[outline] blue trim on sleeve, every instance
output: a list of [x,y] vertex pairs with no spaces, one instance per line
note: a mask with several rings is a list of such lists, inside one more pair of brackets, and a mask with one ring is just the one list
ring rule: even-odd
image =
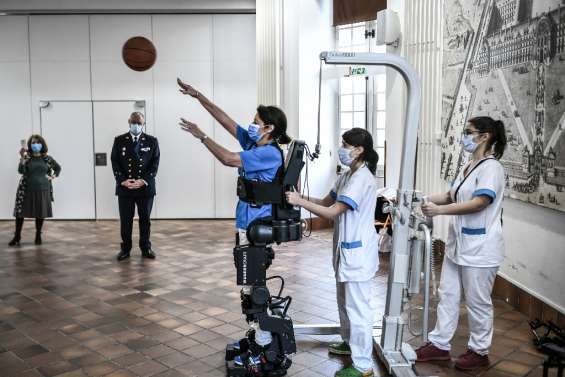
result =
[[362,247],[362,241],[354,241],[352,242],[341,242],[341,247],[345,249],[352,249]]
[[479,235],[486,234],[486,229],[484,228],[470,228],[462,227],[462,232],[463,234],[472,235]]
[[338,195],[340,196],[337,196],[336,200],[344,203],[351,207],[354,211],[355,210],[358,208],[358,204],[355,201],[348,197],[343,195]]
[[475,191],[474,191],[472,195],[473,198],[479,196],[484,195],[489,197],[490,199],[490,203],[491,203],[495,200],[496,196],[496,193],[493,191],[489,189],[480,189]]
[[332,199],[336,200],[337,198],[337,193],[332,190],[331,192],[330,190],[330,195]]

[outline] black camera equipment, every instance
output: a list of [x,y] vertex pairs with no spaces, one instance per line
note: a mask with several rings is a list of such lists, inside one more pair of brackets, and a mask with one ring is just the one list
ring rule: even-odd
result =
[[[286,159],[276,175],[274,182],[267,183],[248,180],[243,177],[238,178],[237,192],[240,199],[254,206],[272,204],[272,216],[255,220],[247,227],[247,237],[249,244],[236,246],[233,252],[237,275],[237,285],[243,286],[241,293],[242,312],[246,317],[247,323],[256,323],[261,330],[270,332],[272,336],[272,343],[260,347],[255,341],[255,330],[251,329],[247,332],[246,337],[233,344],[228,344],[226,351],[226,367],[228,377],[272,377],[285,375],[292,362],[287,356],[296,352],[296,346],[292,321],[287,313],[292,300],[290,296],[283,296],[284,280],[281,276],[266,277],[266,272],[275,257],[275,253],[271,245],[285,242],[302,240],[302,227],[300,210],[287,203],[285,192],[294,190],[298,187],[301,171],[305,163],[305,154],[308,148],[303,141],[294,141],[291,145]],[[276,295],[271,295],[266,282],[274,279],[280,280],[280,287]]]

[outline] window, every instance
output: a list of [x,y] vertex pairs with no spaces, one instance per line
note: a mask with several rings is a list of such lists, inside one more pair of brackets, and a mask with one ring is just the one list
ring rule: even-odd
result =
[[[367,128],[373,137],[375,149],[379,155],[379,161],[377,171],[377,178],[384,178],[385,154],[386,93],[386,76],[384,73],[370,76],[360,75],[352,75],[340,78],[339,93],[339,113],[340,135],[354,127]],[[336,30],[336,35],[338,51],[345,52],[386,52],[386,46],[376,46],[374,37],[365,35],[377,29],[374,21],[338,26]]]

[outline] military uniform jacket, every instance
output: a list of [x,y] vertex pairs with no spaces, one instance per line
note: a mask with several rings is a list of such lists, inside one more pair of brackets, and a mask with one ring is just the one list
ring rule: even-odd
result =
[[[111,158],[112,166],[116,182],[116,195],[121,196],[152,196],[156,195],[156,190],[155,179],[158,170],[160,155],[158,140],[154,137],[141,132],[138,138],[138,146],[134,148],[132,136],[129,132],[115,138],[111,154]],[[131,190],[121,185],[122,182],[129,179],[143,179],[148,185],[136,190]]]

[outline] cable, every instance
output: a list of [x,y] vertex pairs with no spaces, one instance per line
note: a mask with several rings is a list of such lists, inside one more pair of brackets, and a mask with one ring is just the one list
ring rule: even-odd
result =
[[[307,144],[305,146],[305,150],[307,157],[305,161],[305,167],[304,182],[302,182],[302,187],[300,192],[306,194],[306,200],[310,200],[309,174],[309,161],[312,161],[315,157],[311,153]],[[307,238],[311,236],[312,232],[312,217],[313,219],[312,212],[308,211],[309,214],[310,226],[307,233],[303,233],[303,237]]]
[[322,82],[322,61],[320,58],[319,78],[318,103],[317,126],[317,142],[316,144],[314,153],[311,155],[315,158],[318,158],[321,150],[320,138],[321,122],[321,104]]
[[267,278],[266,277],[266,281],[268,281],[274,279],[278,279],[282,282],[281,283],[278,295],[273,297],[281,297],[283,289],[285,284],[284,279],[282,276],[278,275],[274,275]]

